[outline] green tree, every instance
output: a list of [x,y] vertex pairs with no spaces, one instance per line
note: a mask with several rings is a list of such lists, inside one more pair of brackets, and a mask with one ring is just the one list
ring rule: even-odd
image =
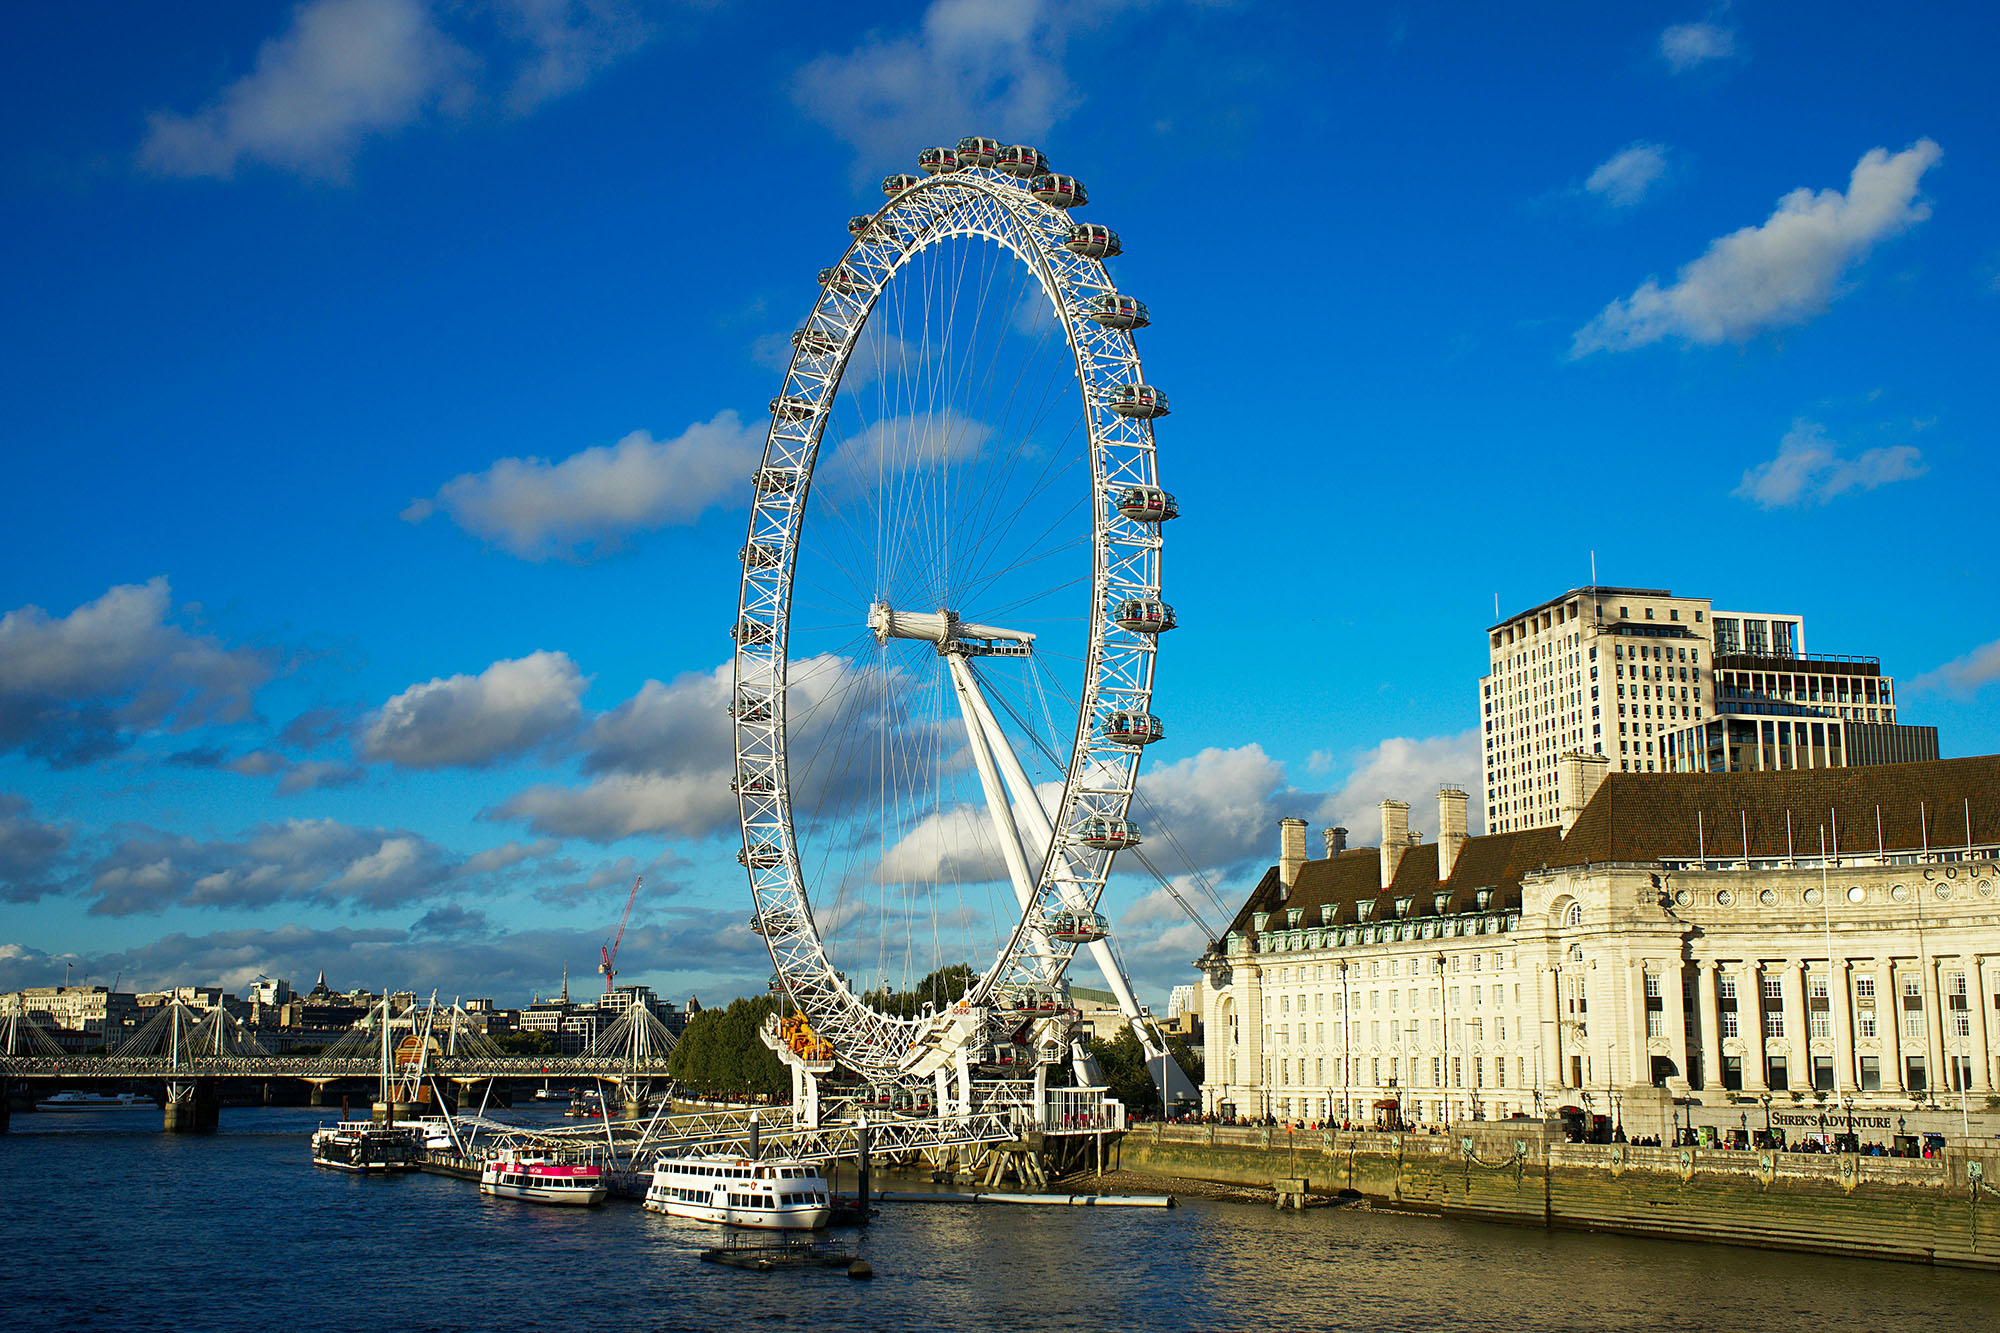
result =
[[557,1044],[547,1032],[517,1032],[494,1034],[492,1040],[505,1055],[529,1057],[554,1055],[558,1053]]
[[734,1098],[764,1097],[781,1098],[789,1093],[790,1078],[775,1053],[765,1046],[758,1032],[766,1018],[777,1011],[777,1001],[769,996],[738,998],[725,1009],[706,1009],[690,1018],[669,1059],[669,1073],[682,1084],[705,1094]]
[[[1129,1026],[1123,1026],[1113,1040],[1092,1039],[1091,1046],[1110,1093],[1134,1114],[1153,1115],[1160,1111],[1160,1099],[1155,1082],[1157,1065],[1150,1070],[1138,1037]],[[1180,1037],[1170,1035],[1166,1038],[1168,1049],[1182,1069],[1197,1087],[1202,1083],[1204,1069],[1199,1053]]]

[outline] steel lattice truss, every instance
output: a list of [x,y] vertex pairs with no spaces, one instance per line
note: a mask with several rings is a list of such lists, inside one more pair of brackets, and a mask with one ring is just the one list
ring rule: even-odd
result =
[[802,874],[787,769],[788,622],[799,540],[820,443],[843,374],[874,306],[897,271],[928,248],[952,239],[981,238],[1003,248],[1031,272],[1060,323],[1073,357],[1088,436],[1094,550],[1089,640],[1079,710],[1053,840],[1039,868],[1034,894],[1000,953],[980,976],[967,1002],[973,1007],[1058,987],[1075,947],[1051,936],[1047,924],[1059,908],[1095,910],[1116,852],[1085,846],[1079,830],[1094,817],[1124,818],[1133,795],[1139,749],[1105,738],[1104,723],[1113,711],[1147,712],[1154,674],[1155,636],[1121,628],[1113,618],[1127,600],[1159,597],[1161,573],[1160,525],[1127,518],[1117,503],[1127,488],[1157,485],[1152,424],[1112,410],[1115,389],[1145,383],[1132,334],[1092,321],[1089,302],[1117,290],[1101,262],[1066,247],[1072,224],[1066,212],[1034,197],[1024,182],[989,168],[969,167],[907,182],[870,221],[823,281],[824,291],[799,335],[754,487],[736,631],[733,705],[744,856],[759,921],[784,991],[848,1066],[873,1079],[895,1079],[920,1047],[943,1040],[950,1014],[904,1021],[867,1007],[828,958]]

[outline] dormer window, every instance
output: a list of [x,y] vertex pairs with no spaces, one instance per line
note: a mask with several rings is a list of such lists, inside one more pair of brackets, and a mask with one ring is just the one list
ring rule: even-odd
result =
[[1356,903],[1357,920],[1362,921],[1370,920],[1375,903],[1371,900],[1361,900]]
[[1287,910],[1286,915],[1288,928],[1295,929],[1299,927],[1304,916],[1304,909],[1292,908]]
[[1331,925],[1336,923],[1338,915],[1338,904],[1334,903],[1323,904],[1321,911],[1322,924]]
[[1394,907],[1396,915],[1401,918],[1407,918],[1413,902],[1413,898],[1405,896],[1395,899]]
[[1441,892],[1434,895],[1433,901],[1435,913],[1442,916],[1445,912],[1451,896],[1448,892]]
[[1254,912],[1253,917],[1253,930],[1258,933],[1263,933],[1268,927],[1270,916],[1269,912]]
[[1493,897],[1493,889],[1488,888],[1475,891],[1475,905],[1478,910],[1483,911],[1489,907]]

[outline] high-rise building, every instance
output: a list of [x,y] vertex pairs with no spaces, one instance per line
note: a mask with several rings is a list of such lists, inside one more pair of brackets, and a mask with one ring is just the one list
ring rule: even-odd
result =
[[1714,660],[1715,698],[1711,716],[1666,734],[1662,751],[1665,771],[1716,773],[1925,761],[1939,758],[1936,727],[1900,724],[1897,720],[1894,685],[1875,658],[1724,650],[1720,631]]
[[1558,757],[1572,751],[1606,755],[1613,771],[1667,771],[1664,741],[1669,734],[1716,716],[1715,653],[1796,657],[1804,652],[1803,620],[1800,616],[1715,612],[1709,598],[1677,596],[1667,589],[1593,586],[1576,588],[1489,627],[1489,672],[1481,681],[1482,754],[1487,832],[1547,826],[1558,820],[1556,777]]

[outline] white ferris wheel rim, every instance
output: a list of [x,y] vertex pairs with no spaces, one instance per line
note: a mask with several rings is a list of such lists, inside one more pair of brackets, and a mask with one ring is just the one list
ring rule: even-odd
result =
[[1104,738],[1104,719],[1113,712],[1149,713],[1157,637],[1115,624],[1110,614],[1126,601],[1160,598],[1160,526],[1130,518],[1118,509],[1119,496],[1132,487],[1158,488],[1151,420],[1112,411],[1112,390],[1145,382],[1132,333],[1091,322],[1086,302],[1118,290],[1100,261],[1064,245],[1072,225],[1066,211],[1031,195],[1022,180],[976,165],[917,179],[895,192],[836,263],[798,338],[756,474],[739,598],[732,693],[739,813],[756,922],[774,962],[774,983],[846,1064],[872,1080],[895,1080],[928,1027],[948,1023],[946,1014],[905,1020],[870,1008],[835,966],[817,927],[793,825],[786,738],[791,601],[800,534],[822,437],[848,361],[880,296],[900,269],[924,251],[947,240],[980,238],[998,245],[1027,267],[1060,323],[1074,363],[1088,443],[1092,500],[1092,605],[1077,720],[1051,843],[1006,944],[976,979],[970,1001],[1058,985],[1076,946],[1051,939],[1043,925],[1055,909],[1098,905],[1115,853],[1076,840],[1082,821],[1101,815],[1124,820],[1132,800],[1141,747]]

